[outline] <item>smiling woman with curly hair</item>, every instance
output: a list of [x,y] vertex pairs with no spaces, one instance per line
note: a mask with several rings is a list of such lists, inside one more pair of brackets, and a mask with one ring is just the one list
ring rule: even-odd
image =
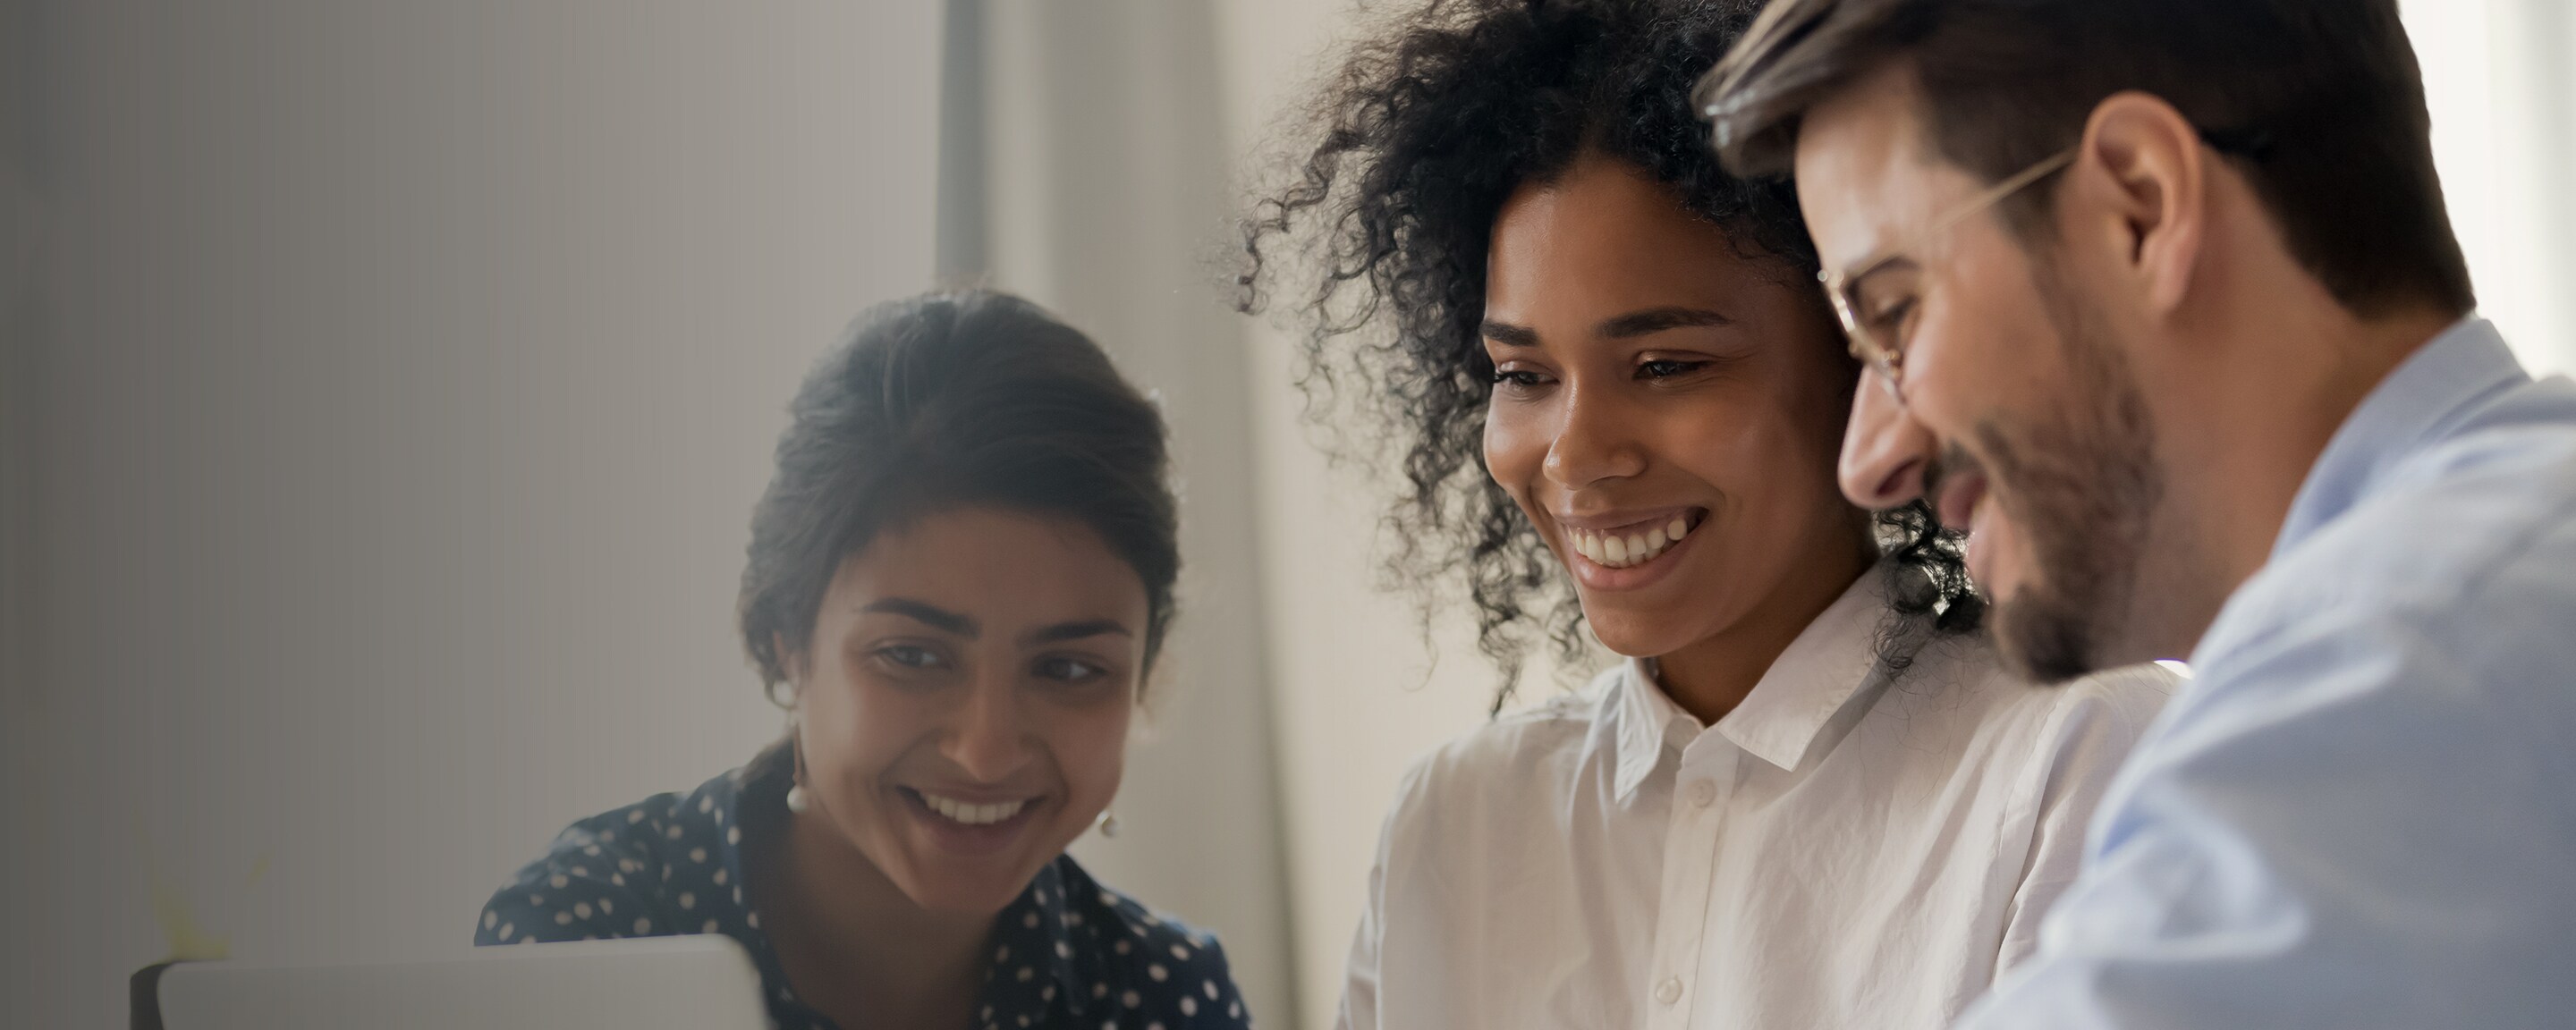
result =
[[[2169,688],[2162,672],[2131,669],[2045,691],[2004,673],[1979,628],[1982,606],[1961,568],[1961,543],[1920,507],[1870,514],[1843,500],[1833,473],[1859,377],[1815,280],[1816,262],[1790,186],[1728,177],[1686,103],[1692,85],[1754,18],[1754,0],[1433,0],[1376,25],[1314,99],[1305,157],[1246,219],[1246,308],[1287,297],[1308,324],[1304,386],[1356,457],[1399,467],[1393,570],[1435,611],[1464,588],[1486,653],[1505,669],[1498,712],[1532,647],[1551,638],[1564,658],[1583,655],[1585,630],[1626,660],[1583,690],[1507,716],[1439,751],[1409,772],[1386,825],[1342,1016],[1349,1027],[1640,1025],[1939,1027],[2031,946],[2039,913],[2073,874],[2086,817],[2115,767]],[[2008,517],[1980,545],[2012,546]]]

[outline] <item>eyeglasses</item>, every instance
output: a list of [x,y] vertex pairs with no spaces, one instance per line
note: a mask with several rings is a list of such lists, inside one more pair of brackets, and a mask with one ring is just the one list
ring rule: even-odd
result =
[[1936,219],[1919,237],[1882,250],[1857,266],[1858,270],[1848,274],[1827,270],[1818,273],[1848,340],[1851,353],[1877,373],[1881,383],[1900,406],[1905,402],[1900,388],[1903,361],[1920,298],[1890,277],[1901,270],[1902,248],[1939,235],[2073,163],[2078,150],[2071,147],[1995,184]]

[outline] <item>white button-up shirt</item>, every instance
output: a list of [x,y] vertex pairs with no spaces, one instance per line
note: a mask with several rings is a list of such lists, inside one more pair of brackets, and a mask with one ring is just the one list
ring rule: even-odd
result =
[[1941,1028],[2032,946],[2039,914],[2075,874],[2087,817],[2121,759],[2172,689],[2171,673],[2147,665],[2046,689],[2004,674],[1981,638],[1937,639],[1891,680],[1876,647],[1891,616],[1878,571],[1864,576],[1790,645],[1740,706],[1706,728],[1657,688],[1649,661],[1609,670],[1587,690],[1503,719],[1434,753],[1407,774],[1384,830],[1339,1021],[1354,1030],[1554,1027],[1734,1030]]

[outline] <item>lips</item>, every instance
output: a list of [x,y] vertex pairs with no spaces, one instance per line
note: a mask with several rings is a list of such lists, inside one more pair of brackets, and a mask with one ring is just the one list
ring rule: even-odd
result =
[[1039,810],[1042,797],[996,798],[976,798],[934,789],[898,787],[894,791],[903,799],[903,808],[947,850],[962,855],[992,854],[1013,843]]
[[1678,553],[1699,536],[1709,515],[1706,508],[1670,508],[1613,513],[1579,519],[1557,518],[1568,569],[1586,590],[1618,592],[1642,588],[1660,580],[1679,560]]
[[966,825],[977,826],[996,823],[1015,815],[1034,799],[1021,799],[981,804],[925,791],[917,791],[925,805],[940,815]]
[[1601,530],[1566,526],[1568,545],[1584,557],[1607,568],[1627,568],[1645,564],[1678,545],[1696,526],[1695,513],[1682,513],[1659,519],[1649,519]]
[[1988,496],[1988,481],[1983,471],[1960,471],[1942,479],[1935,502],[1937,516],[1945,527],[1964,530],[1969,529]]

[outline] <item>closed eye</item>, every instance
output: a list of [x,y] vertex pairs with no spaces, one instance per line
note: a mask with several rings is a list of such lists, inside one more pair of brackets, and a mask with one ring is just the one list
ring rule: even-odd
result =
[[1869,316],[1867,320],[1872,332],[1884,340],[1892,340],[1916,308],[1916,298],[1911,295],[1906,295],[1883,306]]

